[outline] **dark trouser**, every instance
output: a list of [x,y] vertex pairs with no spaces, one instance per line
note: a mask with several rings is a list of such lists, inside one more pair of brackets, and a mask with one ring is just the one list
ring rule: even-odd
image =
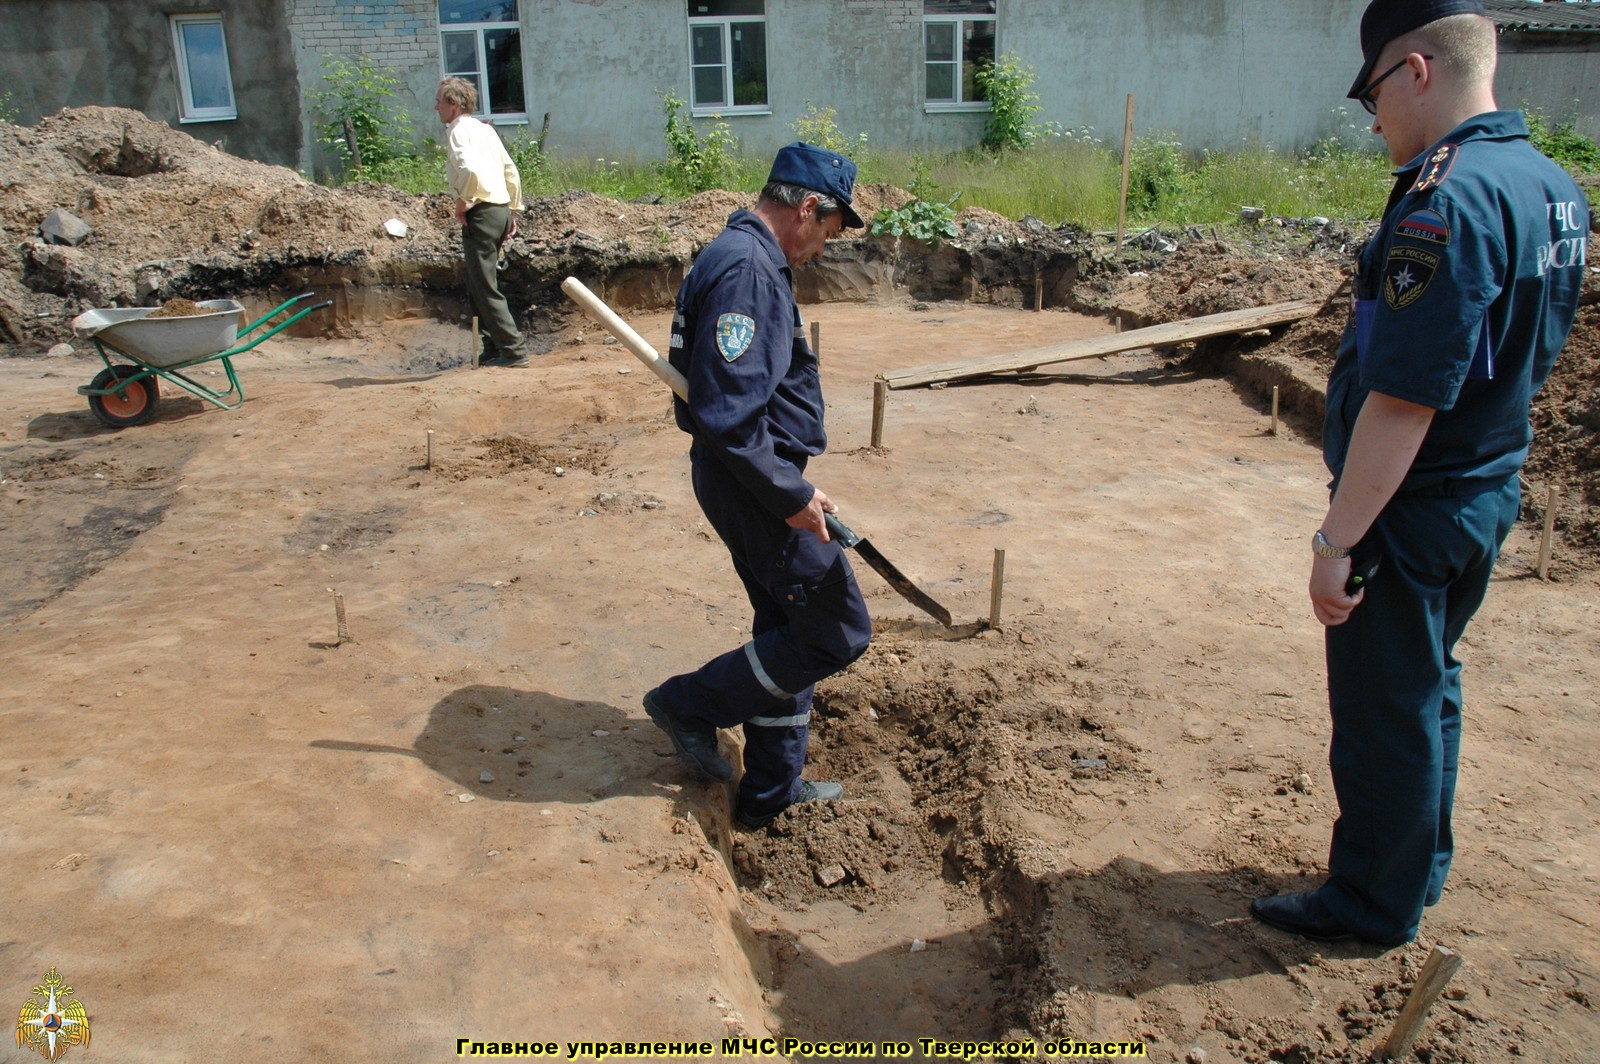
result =
[[1397,495],[1384,509],[1361,544],[1382,554],[1382,566],[1368,586],[1365,598],[1343,625],[1327,628],[1325,640],[1333,732],[1329,761],[1340,812],[1334,827],[1329,859],[1330,879],[1320,893],[1333,917],[1361,936],[1384,940],[1414,937],[1424,906],[1439,901],[1453,852],[1451,822],[1461,724],[1461,665],[1452,650],[1483,600],[1499,550],[1520,508],[1516,477],[1502,485],[1459,496],[1446,490]]
[[794,530],[768,512],[713,458],[693,456],[692,483],[704,513],[728,548],[754,610],[751,641],[706,663],[697,672],[671,677],[658,690],[667,712],[722,727],[744,726],[744,774],[739,786],[739,810],[749,817],[761,816],[781,810],[797,798],[806,751],[814,683],[845,668],[865,651],[871,638],[871,622],[854,574],[837,543],[822,544],[812,533]]
[[524,341],[505,298],[500,292],[497,268],[500,247],[510,227],[510,212],[508,206],[478,203],[467,210],[463,233],[467,286],[474,314],[478,316],[484,355],[519,354],[523,351]]

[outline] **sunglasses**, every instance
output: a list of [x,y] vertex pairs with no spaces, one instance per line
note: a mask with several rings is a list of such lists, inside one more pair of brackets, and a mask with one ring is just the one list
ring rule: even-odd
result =
[[[1406,64],[1409,58],[1409,55],[1389,68],[1383,73],[1368,83],[1364,89],[1356,97],[1367,112],[1375,116],[1377,107],[1375,93],[1377,86]],[[1422,58],[1432,61],[1435,57],[1423,54]]]

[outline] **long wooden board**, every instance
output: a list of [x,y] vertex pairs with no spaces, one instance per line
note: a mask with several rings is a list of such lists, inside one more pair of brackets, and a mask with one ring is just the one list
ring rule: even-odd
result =
[[1315,315],[1325,305],[1320,301],[1297,301],[1222,313],[1036,349],[888,372],[881,375],[890,389],[900,389],[1016,371],[1143,348],[1170,346],[1183,342],[1256,329],[1296,321]]

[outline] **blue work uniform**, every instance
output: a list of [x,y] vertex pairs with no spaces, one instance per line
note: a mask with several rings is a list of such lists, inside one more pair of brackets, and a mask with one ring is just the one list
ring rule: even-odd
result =
[[813,532],[790,529],[785,520],[806,507],[815,490],[803,477],[807,461],[825,450],[824,409],[817,358],[807,345],[786,257],[768,227],[753,213],[742,209],[697,257],[677,296],[668,360],[688,381],[689,400],[675,399],[675,423],[692,437],[690,457],[693,489],[708,520],[726,545],[754,610],[751,641],[690,673],[669,678],[656,692],[668,713],[720,727],[744,726],[745,754],[738,801],[740,813],[755,819],[781,810],[797,799],[805,758],[814,683],[847,667],[867,649],[871,634],[870,618],[852,570],[837,542],[822,543]]
[[1484,598],[1499,548],[1520,510],[1518,476],[1531,440],[1529,402],[1545,380],[1572,327],[1583,277],[1589,225],[1586,198],[1565,171],[1532,148],[1521,113],[1500,111],[1474,116],[1399,170],[1380,229],[1359,255],[1354,310],[1328,384],[1323,453],[1336,489],[1360,409],[1370,391],[1429,407],[1437,411],[1406,477],[1354,551],[1356,557],[1381,555],[1381,567],[1346,623],[1325,630],[1332,729],[1330,764],[1340,811],[1330,847],[1328,884],[1318,892],[1331,914],[1354,934],[1372,941],[1410,941],[1425,907],[1439,900],[1453,853],[1451,820],[1461,723],[1461,666],[1452,649]]

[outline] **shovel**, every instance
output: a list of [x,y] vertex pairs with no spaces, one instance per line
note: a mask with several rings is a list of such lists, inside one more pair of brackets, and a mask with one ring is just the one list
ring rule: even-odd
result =
[[[687,401],[688,390],[686,378],[665,359],[602,300],[575,278],[569,276],[561,284],[562,290],[594,320],[631,351],[681,398]],[[852,549],[899,594],[948,628],[953,625],[950,612],[914,584],[870,543],[846,526],[834,514],[825,514],[825,521],[830,537],[837,540],[843,549]]]

